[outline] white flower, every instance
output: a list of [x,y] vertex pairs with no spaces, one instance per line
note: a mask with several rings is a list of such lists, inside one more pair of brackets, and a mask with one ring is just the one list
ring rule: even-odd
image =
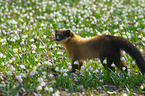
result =
[[137,21],[136,24],[133,26],[137,27],[139,24]]
[[48,91],[51,92],[53,92],[53,88],[51,86]]
[[68,66],[68,70],[70,70],[72,67],[73,66]]
[[24,65],[20,65],[21,68],[24,69],[25,69],[25,66]]
[[0,87],[5,87],[7,85],[5,84],[0,84]]
[[89,71],[87,68],[86,71]]
[[47,91],[50,89],[47,87],[45,87],[44,90]]
[[142,89],[144,89],[144,86],[142,85],[139,87]]
[[10,71],[15,71],[15,68],[12,66],[11,65]]
[[17,87],[16,85],[13,85],[12,89],[13,87],[13,89]]
[[16,39],[11,38],[11,40],[9,40],[15,42]]
[[1,75],[0,78],[1,80],[5,80],[4,79]]
[[107,91],[108,94],[116,94],[116,92],[114,90],[113,92]]
[[39,48],[45,48],[45,46],[40,45]]
[[38,58],[35,58],[35,61],[38,61]]
[[12,61],[15,61],[15,57],[14,58],[13,56]]
[[63,52],[58,51],[57,54],[59,55],[63,55]]
[[91,66],[90,71],[93,71],[93,67],[92,68]]
[[63,72],[67,72],[67,69],[64,69],[63,66],[60,70],[61,74]]
[[35,66],[34,65],[33,70],[36,70],[37,68],[37,66]]
[[4,66],[6,64],[3,62],[0,64]]
[[46,75],[46,72],[42,72],[43,75]]
[[132,70],[130,69],[126,70],[129,72]]
[[135,65],[135,61],[133,61],[132,64]]
[[33,49],[32,53],[36,53],[35,49],[34,51]]
[[23,41],[21,42],[20,43],[20,44],[24,44],[24,41]]
[[97,69],[93,72],[98,73],[99,71]]
[[114,32],[117,32],[118,30],[119,29],[114,29]]
[[143,49],[140,49],[141,52],[143,52]]
[[3,58],[6,58],[6,55],[3,55]]
[[43,78],[46,78],[46,75],[43,75]]
[[145,37],[144,38],[143,36],[142,41],[145,41]]
[[38,81],[39,82],[43,82],[43,78],[38,78],[37,82]]
[[26,78],[26,74],[22,73],[20,73],[20,77],[21,76]]
[[38,90],[42,90],[42,88],[43,87],[39,86],[35,89]]
[[14,53],[18,53],[18,49],[15,48],[13,49]]
[[15,77],[17,78],[15,79],[18,79],[19,82],[23,82],[23,80],[20,75]]
[[67,72],[67,69],[63,69],[63,72]]
[[81,69],[85,69],[85,67],[83,66],[81,66]]
[[60,92],[58,91],[57,91],[53,94],[51,95],[53,96],[60,96]]
[[37,66],[40,66],[41,64],[42,63],[38,63]]
[[70,61],[69,63],[67,63],[68,66],[72,66],[71,65]]
[[115,64],[111,64],[111,67],[115,67]]
[[122,56],[121,60],[125,60],[124,56],[123,58]]
[[44,26],[44,22],[43,24],[42,22],[40,26]]
[[12,63],[14,61],[10,60],[9,59],[9,63]]
[[37,72],[36,70],[32,70],[30,73],[31,76],[35,75]]
[[76,61],[73,63],[76,65],[78,65],[78,62]]
[[44,61],[44,64],[48,64],[48,66],[52,66],[52,63],[48,61]]
[[83,85],[79,85],[78,84],[77,89],[83,89]]
[[69,74],[65,73],[64,72],[63,76],[67,76]]
[[123,30],[123,24],[118,26],[121,28],[119,29]]
[[48,36],[44,35],[43,38],[46,38]]
[[46,85],[45,82],[41,82],[40,84],[41,86],[45,86]]
[[7,75],[12,75],[12,73],[13,72],[9,71],[8,70]]
[[90,59],[89,62],[92,63],[93,61],[94,60]]
[[30,39],[30,42],[34,42],[34,39]]
[[34,49],[38,48],[35,46],[37,45],[32,44],[31,43],[31,47]]
[[59,71],[59,68],[57,67],[56,66],[55,71]]
[[125,67],[121,68],[123,69],[123,71],[127,68]]
[[50,74],[49,77],[52,78],[55,76],[52,74]]
[[15,24],[17,24],[17,22],[13,19],[11,20],[9,20],[8,23]]
[[52,66],[52,63],[50,62],[48,62],[48,66]]
[[3,55],[0,51],[0,58],[4,57],[3,56]]
[[123,93],[122,96],[129,96],[125,93]]
[[105,64],[107,64],[106,58],[103,62]]
[[23,35],[22,38],[27,38],[27,35]]
[[56,57],[51,58],[54,60],[56,60]]
[[125,51],[123,51],[122,54],[125,55]]

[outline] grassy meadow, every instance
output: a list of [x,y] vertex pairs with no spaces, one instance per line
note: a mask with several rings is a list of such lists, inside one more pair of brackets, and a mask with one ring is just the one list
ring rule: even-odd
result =
[[81,68],[81,70],[76,72],[70,75],[69,70],[71,70],[71,62],[67,55],[64,47],[59,43],[55,41],[55,29],[71,29],[75,33],[83,37],[87,37],[104,34],[108,35],[119,36],[125,38],[131,42],[144,54],[145,50],[145,0],[0,0],[0,95],[7,96],[46,96],[51,95],[56,96],[63,95],[61,96],[70,95],[113,95],[111,96],[120,95],[124,96],[131,95],[145,95],[145,76],[142,75],[139,70],[133,59],[125,53],[123,57],[122,57],[126,62],[129,68],[126,74],[116,69],[116,72],[109,73],[105,70],[101,64],[99,59],[97,58],[93,60],[87,60]]

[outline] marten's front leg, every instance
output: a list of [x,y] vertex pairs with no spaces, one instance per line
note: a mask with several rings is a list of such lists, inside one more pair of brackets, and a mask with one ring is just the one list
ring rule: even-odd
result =
[[82,64],[83,66],[83,61],[79,61],[79,65],[78,68],[80,71]]
[[72,66],[72,72],[73,72],[77,71],[75,70],[78,69],[78,64],[74,64],[77,63],[75,61],[77,60],[73,59],[71,60]]
[[82,65],[83,65],[83,62],[81,61],[79,61],[79,65],[77,61],[72,59],[72,72],[75,72],[77,70],[75,69],[80,70]]

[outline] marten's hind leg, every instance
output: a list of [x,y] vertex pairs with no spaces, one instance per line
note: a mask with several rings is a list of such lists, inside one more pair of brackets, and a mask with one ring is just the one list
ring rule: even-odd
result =
[[109,58],[105,57],[108,59],[106,60],[108,61],[104,62],[105,58],[100,58],[101,62],[105,69],[106,69],[111,72],[111,71],[115,72],[115,68],[111,66],[113,61]]
[[[128,67],[124,60],[121,60],[122,69],[124,69],[123,71],[127,72]],[[125,69],[124,69],[125,68]]]
[[120,60],[121,54],[120,52],[116,52],[114,55],[114,60],[113,61],[114,63],[118,68],[119,69],[122,71],[124,71],[123,69],[124,67],[126,72],[127,70],[127,66],[124,60]]
[[[113,56],[114,52],[114,50],[112,50],[112,48],[110,44],[108,43],[104,43],[106,44],[102,45],[102,49],[101,49],[99,57],[103,66],[105,66],[103,67],[109,71],[113,70],[111,71],[115,72],[115,68],[112,66],[111,65],[113,64],[113,60],[114,56],[113,58],[114,54]],[[103,61],[106,59],[106,62]],[[107,46],[107,47],[106,48],[106,46]]]

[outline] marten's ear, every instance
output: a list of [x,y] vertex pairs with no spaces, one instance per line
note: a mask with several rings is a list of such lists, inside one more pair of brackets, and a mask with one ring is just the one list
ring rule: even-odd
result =
[[66,30],[66,34],[70,34],[70,30],[68,30],[70,29]]
[[65,30],[67,31],[65,32],[68,38],[69,37],[71,36],[72,38],[72,34],[70,29],[67,29],[69,30]]
[[55,35],[57,33],[58,29],[56,29],[55,31]]

